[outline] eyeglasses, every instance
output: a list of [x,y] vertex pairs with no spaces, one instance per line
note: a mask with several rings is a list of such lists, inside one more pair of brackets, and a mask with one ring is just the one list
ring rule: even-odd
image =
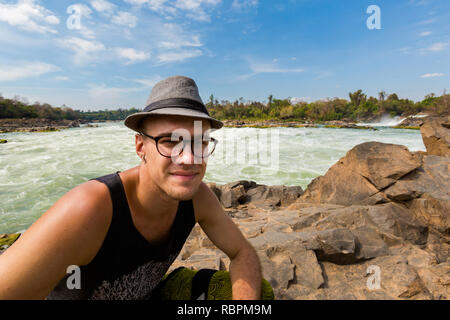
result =
[[200,142],[200,138],[197,143],[194,143],[198,140],[184,140],[182,136],[176,138],[172,138],[171,135],[163,135],[154,137],[147,134],[143,132],[138,132],[142,135],[151,139],[155,141],[157,150],[160,154],[165,157],[170,158],[174,156],[176,157],[180,155],[188,144],[191,146],[191,150],[195,157],[202,158],[208,158],[214,151],[218,140],[211,137],[208,138],[204,137],[202,138],[201,149],[197,144]]

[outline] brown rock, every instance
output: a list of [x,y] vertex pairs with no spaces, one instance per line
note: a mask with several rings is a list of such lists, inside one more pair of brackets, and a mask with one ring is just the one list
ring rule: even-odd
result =
[[425,146],[429,155],[433,155],[449,157],[450,155],[450,116],[440,118],[442,117],[428,117],[424,122],[420,129]]
[[450,262],[446,262],[427,268],[422,268],[417,271],[424,285],[428,290],[431,294],[433,299],[438,300],[450,300]]
[[400,145],[388,144],[376,142],[367,142],[356,146],[328,170],[326,174],[313,180],[308,186],[304,194],[300,197],[300,201],[319,203],[330,203],[343,205],[362,204],[373,205],[390,201],[380,191],[396,182],[399,179],[417,168],[421,165],[420,157],[415,154],[410,153],[406,147]]

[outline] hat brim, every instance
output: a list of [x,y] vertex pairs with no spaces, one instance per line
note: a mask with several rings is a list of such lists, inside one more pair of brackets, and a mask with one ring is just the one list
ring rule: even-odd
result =
[[179,108],[176,107],[172,108],[167,108],[157,109],[150,112],[139,112],[128,116],[125,120],[124,125],[133,130],[138,132],[138,125],[142,119],[154,115],[174,115],[192,117],[210,120],[211,128],[215,129],[219,129],[223,127],[223,123],[220,121],[209,116],[203,112],[185,108]]

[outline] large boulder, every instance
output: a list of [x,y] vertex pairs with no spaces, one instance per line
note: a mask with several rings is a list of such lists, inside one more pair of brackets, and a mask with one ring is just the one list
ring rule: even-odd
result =
[[300,198],[301,201],[319,203],[329,203],[345,205],[362,204],[367,204],[371,205],[390,201],[381,191],[391,185],[404,176],[421,166],[421,158],[418,154],[410,153],[406,147],[399,145],[376,142],[368,142],[357,145],[353,148],[342,158],[334,165],[329,169],[325,175],[314,179],[308,186],[305,192]]
[[420,129],[421,130],[422,138],[426,148],[428,154],[431,155],[443,156],[450,157],[450,116],[445,117],[428,117],[424,122]]

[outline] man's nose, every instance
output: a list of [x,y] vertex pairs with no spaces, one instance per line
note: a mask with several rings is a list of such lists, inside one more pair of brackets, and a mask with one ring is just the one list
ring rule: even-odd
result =
[[188,164],[201,163],[202,159],[201,157],[197,157],[195,156],[193,151],[195,147],[194,141],[189,142],[191,143],[186,143],[183,147],[183,149],[181,153],[178,157],[177,159],[177,163],[182,164]]

